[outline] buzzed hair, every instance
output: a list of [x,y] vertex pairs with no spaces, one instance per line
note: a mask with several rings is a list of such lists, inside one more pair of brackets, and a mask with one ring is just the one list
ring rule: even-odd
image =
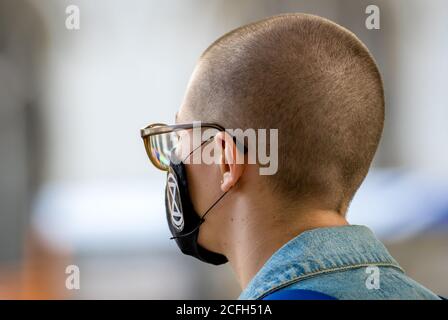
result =
[[350,31],[324,18],[306,14],[285,14],[272,17],[241,27],[228,33],[214,42],[201,56],[187,94],[186,99],[195,120],[216,122],[227,128],[278,129],[278,172],[269,178],[274,192],[292,201],[300,201],[303,197],[318,198],[326,208],[339,211],[347,207],[367,173],[379,143],[384,121],[384,95],[381,77],[376,65],[366,46]]

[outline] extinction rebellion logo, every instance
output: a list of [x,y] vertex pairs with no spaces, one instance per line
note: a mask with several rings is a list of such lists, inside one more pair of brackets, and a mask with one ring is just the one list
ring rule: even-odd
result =
[[180,195],[179,190],[176,179],[173,174],[169,171],[167,181],[167,194],[169,213],[170,211],[171,222],[178,232],[182,231],[184,227],[184,222],[182,210],[182,206],[180,200]]

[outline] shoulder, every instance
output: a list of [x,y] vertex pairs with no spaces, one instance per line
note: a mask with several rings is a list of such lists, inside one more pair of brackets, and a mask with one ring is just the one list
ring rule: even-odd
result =
[[341,271],[324,273],[319,275],[298,281],[279,290],[285,290],[296,289],[317,291],[341,300],[354,299],[368,300],[385,299],[402,299],[406,300],[427,299],[431,300],[440,298],[428,289],[412,279],[396,268],[385,266],[372,266],[370,267],[362,267]]

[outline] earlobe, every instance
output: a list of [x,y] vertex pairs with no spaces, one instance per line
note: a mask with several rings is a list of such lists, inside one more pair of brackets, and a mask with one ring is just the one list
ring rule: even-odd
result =
[[226,172],[223,175],[222,181],[223,181],[221,185],[221,190],[224,192],[226,192],[230,190],[233,186],[234,185],[232,176],[230,171]]

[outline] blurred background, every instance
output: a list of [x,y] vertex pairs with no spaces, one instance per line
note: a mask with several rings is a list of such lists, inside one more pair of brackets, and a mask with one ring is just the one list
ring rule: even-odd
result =
[[[448,2],[443,0],[420,1],[416,0],[377,1],[321,0],[306,1],[264,0],[171,0],[167,1],[143,0],[0,0],[0,298],[137,299],[235,299],[241,292],[229,266],[209,266],[179,253],[166,224],[163,198],[165,175],[150,166],[139,133],[140,128],[151,122],[173,122],[191,72],[199,55],[216,38],[236,27],[272,15],[285,12],[306,12],[326,17],[353,31],[369,48],[378,62],[385,84],[387,109],[384,135],[372,169],[352,203],[348,217],[352,224],[367,224],[384,242],[409,275],[439,294],[448,296],[448,170],[448,95],[447,91],[448,59]],[[367,30],[365,9],[370,3],[380,7],[380,30]],[[80,270],[80,290],[66,290],[66,266],[76,264]],[[74,4],[80,9],[80,30],[66,29],[66,7]]]

